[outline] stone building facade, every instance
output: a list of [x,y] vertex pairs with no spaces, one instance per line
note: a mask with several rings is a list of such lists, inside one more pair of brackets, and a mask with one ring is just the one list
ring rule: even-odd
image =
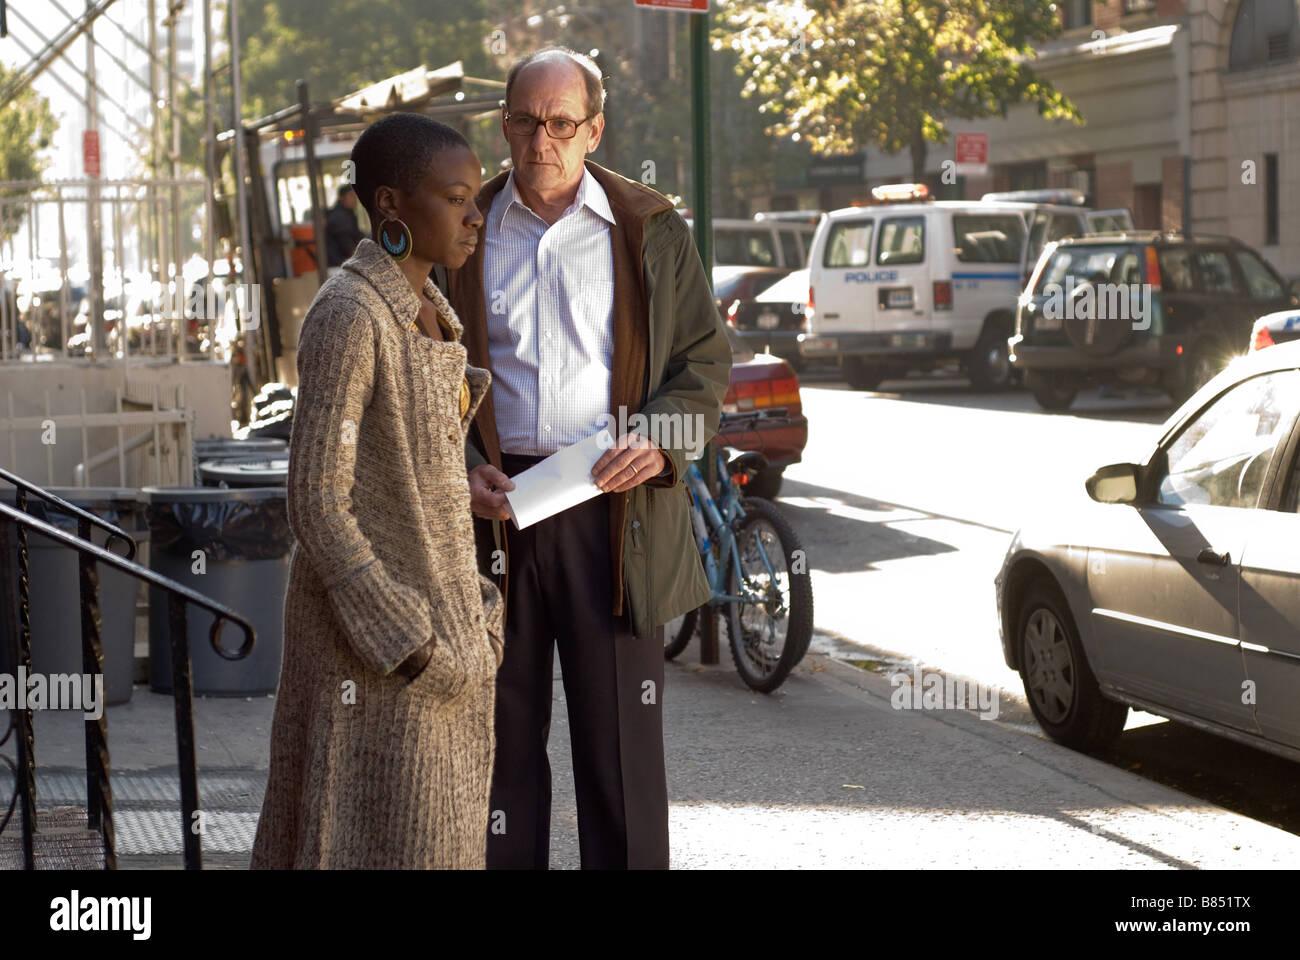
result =
[[[1084,191],[1093,207],[1129,207],[1138,227],[1235,236],[1259,250],[1288,278],[1300,277],[1300,164],[1289,157],[1290,143],[1300,144],[1300,0],[1057,0],[1064,26],[1060,37],[1040,48],[1035,67],[1074,102],[1087,121],[1082,125],[1041,119],[1034,107],[1016,106],[1002,119],[950,123],[950,130],[989,134],[989,174],[945,183],[944,163],[952,159],[952,144],[931,146],[927,163],[928,178],[938,195],[974,198],[989,190],[1071,186]],[[862,197],[871,185],[910,179],[910,158],[866,149],[861,182],[789,189],[782,195],[758,200],[780,206],[833,208]]]

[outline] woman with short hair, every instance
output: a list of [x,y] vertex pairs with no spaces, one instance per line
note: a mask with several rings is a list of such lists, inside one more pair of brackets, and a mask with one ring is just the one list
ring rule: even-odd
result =
[[473,251],[481,218],[473,200],[481,185],[479,162],[460,133],[420,115],[395,113],[365,130],[352,151],[358,198],[369,214],[373,233],[320,289],[301,327],[287,494],[289,521],[297,538],[285,601],[285,649],[272,732],[270,774],[252,857],[253,868],[483,868],[493,754],[494,677],[502,659],[502,597],[476,566],[464,448],[466,431],[491,381],[488,372],[467,365],[458,318],[428,276],[434,263],[458,268]]

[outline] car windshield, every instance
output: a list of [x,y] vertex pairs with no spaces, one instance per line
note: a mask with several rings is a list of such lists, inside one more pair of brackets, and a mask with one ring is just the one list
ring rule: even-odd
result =
[[778,262],[775,241],[771,230],[766,228],[748,229],[740,229],[717,227],[714,231],[713,241],[714,249],[714,259],[716,263],[757,266],[776,266]]
[[[1075,285],[1089,282],[1106,282],[1133,279],[1129,278],[1111,278],[1116,263],[1135,249],[1129,245],[1101,245],[1065,245],[1057,249],[1040,275],[1034,293],[1041,293],[1050,285],[1055,288],[1069,286],[1071,277]],[[1125,258],[1126,263],[1132,262],[1130,258]]]
[[1172,507],[1193,504],[1256,508],[1271,458],[1280,442],[1286,439],[1300,409],[1300,372],[1285,371],[1252,378],[1232,388],[1196,417],[1167,448],[1168,469],[1159,487],[1158,502]]

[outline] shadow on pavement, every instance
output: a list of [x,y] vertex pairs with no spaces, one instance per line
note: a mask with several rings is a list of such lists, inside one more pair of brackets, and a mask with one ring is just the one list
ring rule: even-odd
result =
[[838,573],[863,571],[880,562],[918,556],[929,556],[957,551],[957,547],[934,539],[909,533],[890,524],[917,516],[929,519],[948,519],[932,513],[786,478],[777,504],[791,522],[805,547],[815,548],[812,565],[817,570]]

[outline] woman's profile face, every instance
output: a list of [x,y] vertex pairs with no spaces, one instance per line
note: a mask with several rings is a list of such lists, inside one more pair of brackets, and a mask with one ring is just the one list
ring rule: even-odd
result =
[[[483,219],[473,200],[481,188],[480,163],[472,150],[463,146],[457,146],[435,153],[433,166],[414,191],[392,190],[392,202],[396,208],[395,215],[405,222],[411,231],[413,246],[412,254],[419,259],[434,262],[453,269],[461,267],[473,251]],[[389,240],[397,240],[395,226],[390,224],[388,230]]]

